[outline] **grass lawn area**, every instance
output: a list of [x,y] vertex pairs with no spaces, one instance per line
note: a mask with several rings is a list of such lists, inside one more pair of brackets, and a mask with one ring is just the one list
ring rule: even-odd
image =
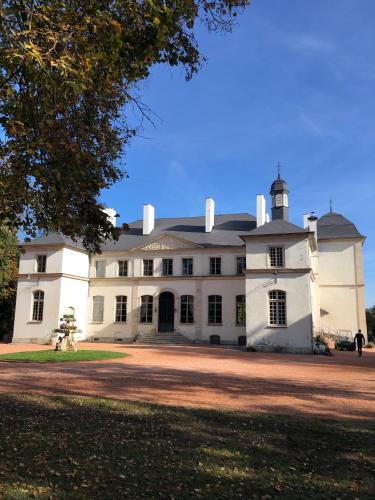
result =
[[160,498],[171,499],[207,498],[220,499],[256,498],[267,500],[274,498],[297,499],[348,498],[373,499],[375,471],[375,423],[370,421],[339,421],[313,418],[241,413],[215,410],[194,409],[70,396],[13,395],[0,396],[0,498],[111,499],[115,498],[148,499]]
[[42,350],[40,351],[22,352],[3,354],[0,355],[0,360],[4,360],[26,362],[75,362],[84,361],[107,360],[117,358],[122,358],[128,355],[125,353],[106,351],[94,350],[79,350],[76,352],[65,352],[50,350]]

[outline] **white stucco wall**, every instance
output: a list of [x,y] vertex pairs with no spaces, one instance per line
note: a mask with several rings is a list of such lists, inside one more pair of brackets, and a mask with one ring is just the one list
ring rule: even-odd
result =
[[[31,279],[29,280],[25,279],[20,279],[18,283],[15,318],[13,337],[13,342],[35,342],[42,343],[47,342],[50,338],[52,329],[57,328],[59,315],[61,280],[58,278],[44,279]],[[38,322],[32,321],[33,292],[39,290],[44,291],[44,305],[43,322]]]
[[280,236],[273,236],[266,238],[249,238],[246,242],[246,257],[247,269],[261,269],[270,268],[268,256],[269,252],[269,247],[274,246],[284,248],[285,264],[285,268],[306,268],[311,266],[309,250],[309,240],[305,237],[304,239],[288,237],[284,238]]
[[366,329],[362,251],[362,242],[357,239],[319,240],[319,281],[321,316],[321,323],[323,330],[352,335],[360,328],[366,337]]
[[[247,324],[246,328],[247,342],[258,349],[271,350],[280,347],[292,352],[299,352],[312,353],[312,315],[310,297],[310,274],[286,273],[273,278],[269,273],[249,274],[246,279],[246,304]],[[268,293],[273,290],[283,290],[286,294],[287,326],[283,327],[269,326],[269,308]]]

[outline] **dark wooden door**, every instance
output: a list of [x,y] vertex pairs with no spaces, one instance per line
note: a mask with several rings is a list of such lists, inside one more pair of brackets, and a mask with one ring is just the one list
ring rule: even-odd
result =
[[172,332],[174,329],[174,295],[170,292],[162,292],[159,297],[159,304],[158,327],[158,332]]

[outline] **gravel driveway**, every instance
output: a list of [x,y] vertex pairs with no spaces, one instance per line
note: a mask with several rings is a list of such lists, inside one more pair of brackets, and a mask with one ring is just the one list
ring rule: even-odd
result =
[[[375,352],[368,350],[364,352],[363,358],[358,358],[356,352],[336,352],[334,357],[255,353],[246,353],[218,346],[172,346],[101,344],[80,344],[82,349],[94,349],[124,351],[130,355],[126,358],[110,361],[52,364],[0,362],[0,393],[11,392],[61,393],[109,397],[124,400],[136,400],[174,405],[212,407],[281,414],[318,415],[326,417],[375,418]],[[51,347],[27,344],[0,344],[0,353],[43,349]]]

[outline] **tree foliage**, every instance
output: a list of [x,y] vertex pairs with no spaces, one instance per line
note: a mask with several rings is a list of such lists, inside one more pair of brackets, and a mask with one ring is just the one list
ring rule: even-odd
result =
[[6,334],[10,334],[12,329],[15,304],[19,255],[19,249],[18,242],[16,237],[15,230],[10,229],[6,224],[0,227],[0,340]]
[[369,341],[375,341],[375,305],[365,310],[367,311],[366,312],[366,318],[368,335]]
[[107,237],[118,237],[97,200],[101,190],[109,187],[125,174],[119,162],[124,146],[137,131],[129,124],[124,108],[128,104],[135,106],[144,117],[148,113],[135,93],[137,84],[148,77],[152,65],[163,63],[171,66],[184,65],[187,80],[199,69],[202,59],[194,34],[197,21],[202,21],[211,30],[230,30],[235,16],[250,0],[129,0],[8,0],[2,2],[0,8],[0,123],[4,132],[0,147],[0,221],[10,218],[13,227],[33,236],[36,230],[59,231],[74,238],[81,237],[89,250],[98,251],[100,242]]

